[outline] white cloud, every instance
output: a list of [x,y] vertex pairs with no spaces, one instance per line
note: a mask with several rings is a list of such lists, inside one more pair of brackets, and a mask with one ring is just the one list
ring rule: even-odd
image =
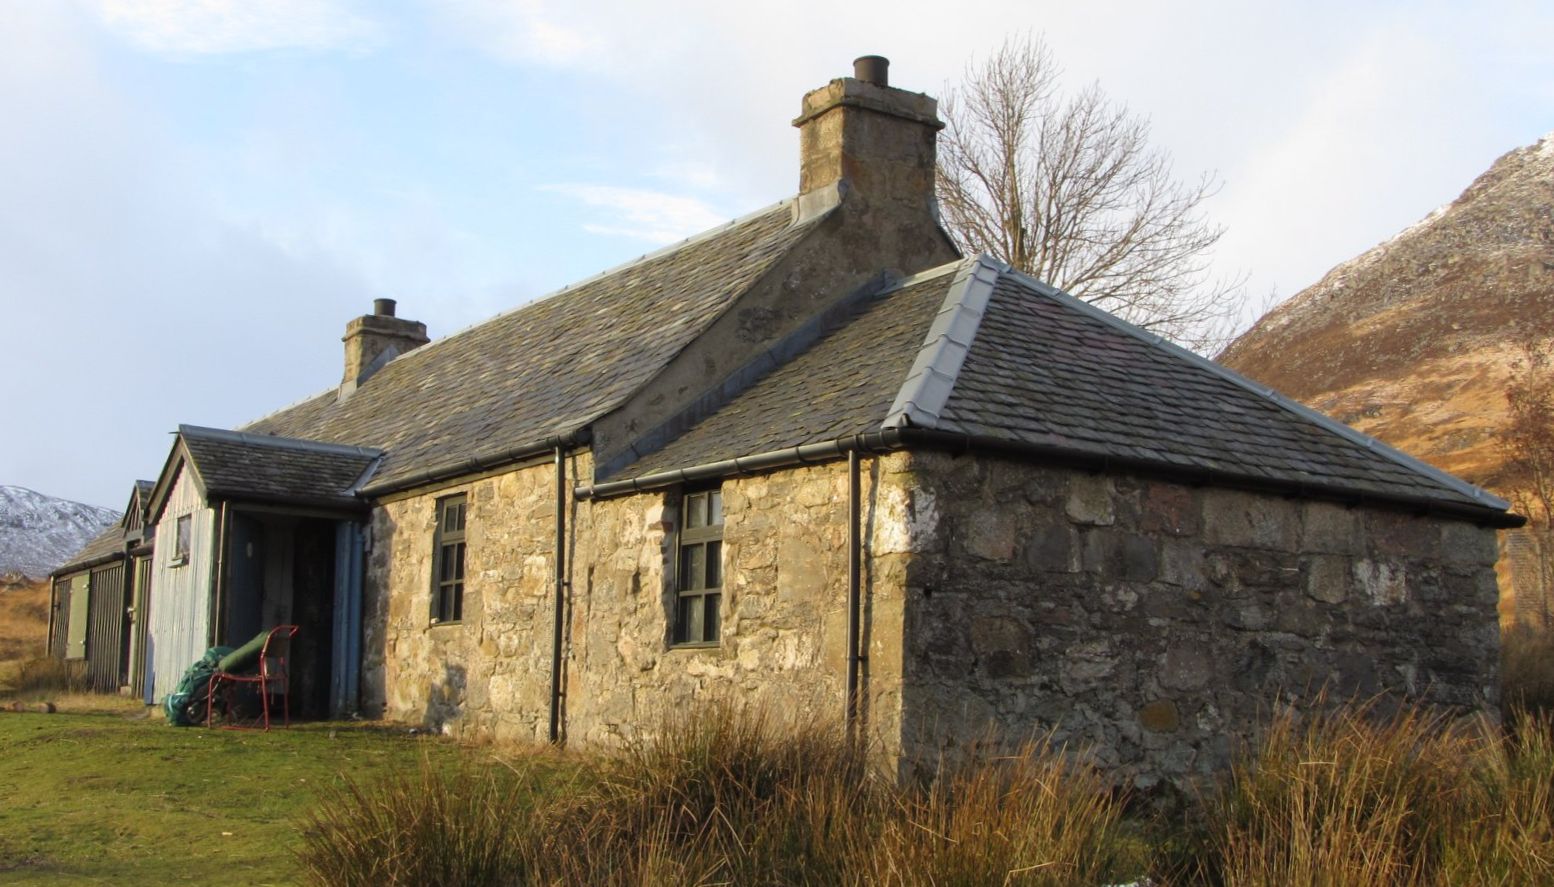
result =
[[105,25],[144,50],[171,55],[205,55],[293,48],[316,50],[367,48],[381,38],[381,25],[336,0],[97,0],[99,16]]
[[651,190],[591,184],[556,184],[543,186],[541,190],[559,193],[577,200],[587,206],[610,211],[609,221],[584,223],[583,229],[591,233],[608,236],[619,236],[663,244],[683,239],[726,221],[727,217],[700,199]]
[[565,14],[543,0],[444,0],[432,6],[436,13],[449,19],[469,40],[489,53],[509,60],[559,66],[568,66],[601,47],[601,43],[591,32],[562,21]]
[[663,164],[652,173],[654,177],[669,182],[703,191],[711,191],[722,186],[725,178],[709,163],[692,160],[685,160]]

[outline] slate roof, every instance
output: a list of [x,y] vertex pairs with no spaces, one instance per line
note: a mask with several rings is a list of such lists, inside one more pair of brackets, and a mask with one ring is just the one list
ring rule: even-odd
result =
[[1277,395],[1229,371],[1020,273],[1000,273],[972,344],[934,428],[1084,453],[1293,483],[1335,487],[1384,496],[1427,499],[1473,506],[1506,504],[1461,481]]
[[616,473],[619,481],[871,431],[924,429],[1094,460],[1108,460],[1227,479],[1412,502],[1427,501],[1477,511],[1504,512],[1504,501],[1269,391],[1231,372],[986,257],[925,273],[869,303],[792,361],[770,373],[668,445]]
[[287,502],[307,502],[324,505],[360,506],[355,488],[382,454],[374,449],[181,425],[178,434],[207,496]]
[[375,487],[410,481],[437,466],[477,460],[482,455],[573,433],[623,403],[698,335],[824,217],[820,212],[795,223],[795,204],[790,199],[694,239],[606,273],[393,359],[342,402],[332,390],[245,426],[247,432],[379,447],[387,453],[372,482]]
[[86,544],[65,563],[54,570],[52,575],[58,576],[78,571],[105,561],[112,560],[115,555],[122,556],[124,545],[123,529],[118,522],[115,522]]
[[631,465],[624,475],[635,476],[703,463],[730,456],[768,452],[879,429],[889,412],[927,327],[943,304],[946,284],[953,266],[917,278],[868,300],[802,354],[772,371],[735,399],[660,450]]

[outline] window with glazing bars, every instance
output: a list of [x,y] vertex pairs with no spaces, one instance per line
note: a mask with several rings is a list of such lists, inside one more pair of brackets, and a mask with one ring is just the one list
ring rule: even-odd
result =
[[721,561],[723,522],[721,491],[714,489],[686,493],[683,499],[681,529],[679,533],[676,610],[674,628],[674,643],[685,645],[717,643],[720,635]]
[[459,495],[437,500],[437,527],[433,570],[432,609],[432,623],[455,622],[462,620],[462,599],[464,590],[466,549],[465,534],[467,500],[465,496]]

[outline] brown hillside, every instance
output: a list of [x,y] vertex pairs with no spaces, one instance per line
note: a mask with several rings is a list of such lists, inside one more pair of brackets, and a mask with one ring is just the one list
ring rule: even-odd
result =
[[1390,240],[1331,270],[1319,281],[1271,311],[1220,355],[1220,362],[1385,441],[1482,485],[1499,486],[1500,457],[1491,435],[1506,413],[1503,392],[1516,342],[1525,335],[1554,336],[1554,137],[1554,133],[1535,144],[1506,153],[1454,201]]

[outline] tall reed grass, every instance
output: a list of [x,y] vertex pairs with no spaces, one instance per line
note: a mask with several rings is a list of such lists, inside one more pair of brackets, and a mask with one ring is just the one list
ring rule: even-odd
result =
[[729,884],[1060,885],[1099,882],[1112,873],[1116,844],[1109,837],[1121,814],[1096,773],[1070,762],[1060,751],[1034,742],[992,762],[947,768],[932,786],[898,787],[893,777],[876,770],[865,750],[842,740],[842,731],[832,724],[779,725],[763,714],[727,705],[664,722],[651,738],[613,759],[600,760],[543,798],[532,769],[393,779],[368,786],[350,785],[326,799],[306,833],[302,861],[314,884],[577,884],[600,885]]
[[[402,775],[368,785],[348,784],[324,800],[306,830],[302,861],[312,882],[332,885],[485,884],[689,885],[1099,885],[1135,881],[1147,872],[1155,885],[1320,886],[1554,884],[1554,733],[1547,718],[1526,716],[1509,734],[1488,720],[1460,721],[1409,709],[1385,716],[1373,705],[1271,720],[1261,740],[1187,816],[1142,826],[1124,819],[1125,805],[1100,774],[1050,744],[1028,743],[1010,752],[944,767],[930,783],[901,785],[831,724],[780,724],[757,712],[723,706],[666,722],[650,738],[611,758],[538,757],[519,763]],[[1140,833],[1155,841],[1140,851]]]
[[1488,720],[1455,721],[1409,708],[1385,717],[1370,705],[1302,719],[1289,712],[1273,719],[1257,748],[1233,768],[1223,785],[1206,800],[1198,826],[1187,839],[1186,863],[1161,878],[1170,883],[1242,885],[1458,885],[1554,883],[1554,836],[1551,832],[1550,780],[1554,773],[1548,720],[1524,718],[1510,737]]

